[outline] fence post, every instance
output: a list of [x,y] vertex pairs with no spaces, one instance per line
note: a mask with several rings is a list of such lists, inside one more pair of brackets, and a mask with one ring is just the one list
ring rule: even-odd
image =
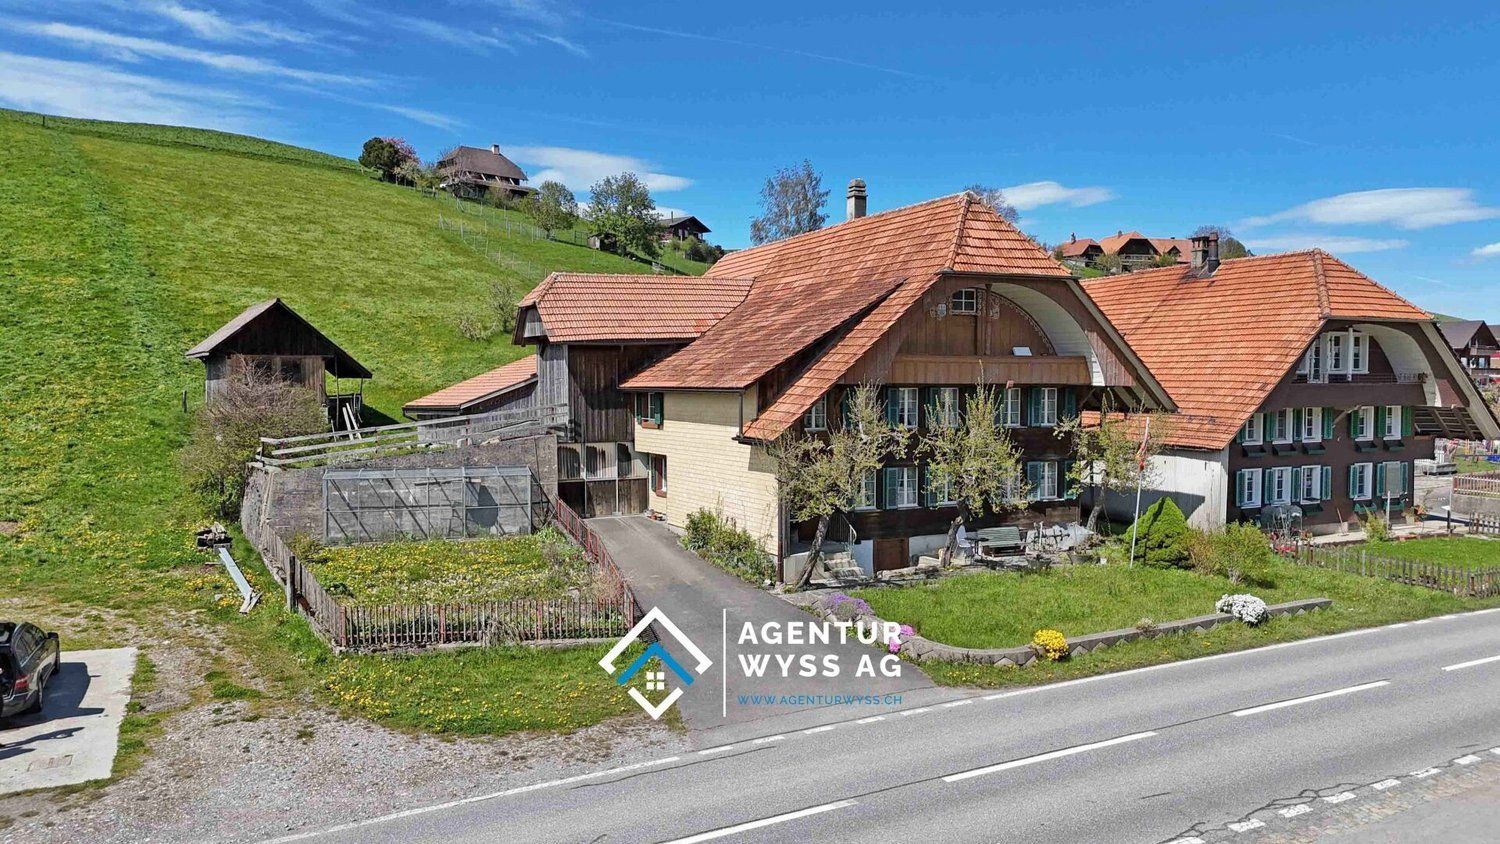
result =
[[284,580],[286,607],[288,612],[295,613],[297,609],[296,596],[297,598],[294,572],[295,568],[300,565],[294,555],[288,554],[286,569],[284,573]]

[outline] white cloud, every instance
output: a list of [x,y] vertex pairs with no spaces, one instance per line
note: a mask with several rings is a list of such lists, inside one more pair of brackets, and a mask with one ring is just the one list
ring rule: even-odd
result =
[[1404,239],[1382,239],[1315,233],[1291,233],[1280,235],[1270,235],[1258,238],[1246,238],[1245,244],[1252,249],[1274,252],[1295,251],[1317,248],[1336,254],[1349,254],[1382,251],[1404,248],[1410,244]]
[[0,18],[0,25],[18,32],[52,38],[85,48],[90,48],[119,60],[134,61],[143,56],[194,63],[225,71],[255,75],[277,76],[310,83],[359,84],[368,81],[358,77],[287,67],[264,59],[229,53],[213,52],[151,39],[113,33],[88,27],[62,23],[36,23]]
[[147,3],[144,9],[175,22],[201,38],[214,41],[259,43],[282,42],[301,44],[310,44],[317,40],[312,34],[267,21],[247,20],[231,20],[212,10],[187,7],[174,2]]
[[1026,211],[1045,205],[1062,203],[1074,207],[1083,207],[1108,201],[1116,198],[1116,194],[1108,188],[1095,186],[1081,187],[1067,187],[1055,181],[1048,180],[1029,183],[1002,188],[1002,192],[1007,201],[1019,211]]
[[1270,215],[1250,218],[1242,224],[1247,227],[1292,220],[1328,225],[1347,224],[1390,224],[1409,230],[1488,219],[1500,216],[1500,208],[1484,207],[1475,202],[1472,190],[1459,188],[1391,188],[1341,194],[1316,200]]
[[1500,242],[1496,242],[1479,247],[1472,250],[1471,255],[1477,258],[1483,258],[1500,257]]
[[539,146],[501,147],[507,156],[518,162],[544,168],[536,172],[529,173],[531,184],[537,184],[549,180],[559,181],[576,191],[582,191],[603,177],[630,171],[638,175],[651,191],[666,192],[688,188],[694,182],[685,177],[655,172],[649,162],[636,157],[561,147]]
[[89,118],[206,127],[235,131],[250,131],[260,127],[250,114],[263,103],[236,93],[200,85],[180,83],[122,71],[100,65],[0,52],[0,102],[25,110]]
[[453,131],[468,125],[463,122],[445,115],[427,110],[396,105],[377,103],[362,103],[370,106],[399,115],[408,119],[444,130]]

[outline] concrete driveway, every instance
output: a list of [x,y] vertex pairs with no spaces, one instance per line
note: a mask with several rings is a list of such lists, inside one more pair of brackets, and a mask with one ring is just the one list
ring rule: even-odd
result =
[[[686,689],[678,705],[688,726],[700,741],[732,741],[762,729],[755,723],[769,717],[796,715],[797,726],[877,714],[931,700],[955,697],[952,691],[939,690],[911,663],[901,662],[900,677],[854,676],[863,656],[876,665],[884,652],[858,642],[800,645],[738,644],[737,640],[747,620],[760,629],[766,622],[817,622],[811,615],[728,574],[681,547],[676,534],[662,524],[640,516],[595,518],[588,522],[605,543],[630,584],[644,612],[656,606],[713,660],[713,666]],[[773,661],[764,678],[748,678],[741,666],[741,655],[778,654],[814,655],[820,668],[826,655],[837,656],[839,677],[800,677],[800,664],[785,679]],[[684,667],[693,664],[683,648],[658,629],[663,645]]]
[[130,695],[130,686],[137,655],[135,647],[118,649],[63,652],[59,671],[49,680],[43,712],[37,715],[18,716],[0,724],[0,794],[73,784],[109,777],[117,750],[120,726]]

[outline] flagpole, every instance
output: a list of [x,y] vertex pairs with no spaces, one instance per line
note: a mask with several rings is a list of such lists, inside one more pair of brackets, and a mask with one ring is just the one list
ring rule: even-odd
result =
[[1138,529],[1144,472],[1151,417],[1148,413],[1146,419],[1138,462],[1137,486],[1133,519],[1129,562],[1128,566],[1133,567]]

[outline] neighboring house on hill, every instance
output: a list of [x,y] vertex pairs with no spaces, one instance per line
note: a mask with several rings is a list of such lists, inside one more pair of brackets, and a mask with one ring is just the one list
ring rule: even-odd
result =
[[1091,239],[1080,239],[1071,234],[1070,240],[1058,246],[1058,254],[1063,261],[1074,266],[1094,266],[1099,258],[1106,255],[1118,257],[1124,269],[1131,270],[1154,266],[1165,256],[1180,264],[1190,263],[1191,239],[1165,238],[1150,238],[1135,230],[1127,233],[1122,231],[1098,241]]
[[[1470,439],[1500,437],[1500,427],[1429,315],[1332,256],[1318,250],[1218,261],[1215,239],[1196,239],[1192,251],[1205,253],[1200,266],[1162,268],[1084,281],[1085,289],[1168,390],[1181,411],[1169,424],[1157,491],[1144,503],[1166,494],[1175,499],[1194,525],[1210,529],[1236,519],[1266,521],[1280,506],[1301,508],[1305,526],[1328,532],[1370,510],[1397,513],[1413,506],[1413,460],[1433,457],[1435,437]],[[1113,518],[1129,520],[1134,501],[1123,495],[1108,502]]]
[[[225,388],[228,381],[248,368],[261,376],[312,389],[327,406],[335,429],[345,429],[351,419],[357,422],[362,410],[362,390],[364,381],[372,377],[370,371],[277,298],[250,306],[185,353],[186,357],[203,361],[206,368],[205,401],[212,402]],[[335,390],[329,394],[326,383],[329,377],[334,378]],[[341,389],[341,381],[354,380],[347,393]]]
[[533,406],[534,387],[537,381],[537,363],[535,354],[528,354],[520,359],[448,387],[404,405],[403,412],[409,419],[420,420],[485,413],[495,411],[528,408]]
[[693,215],[663,217],[660,224],[662,231],[661,239],[663,243],[673,240],[686,240],[690,238],[702,239],[704,235],[712,231]]
[[1439,322],[1438,326],[1450,348],[1480,386],[1488,386],[1500,382],[1500,344],[1492,330],[1484,321],[1472,320],[1452,320]]
[[497,194],[513,198],[522,198],[534,192],[534,188],[524,184],[528,177],[517,165],[501,153],[498,145],[492,145],[488,150],[461,145],[455,148],[437,164],[440,187],[462,197],[478,199]]

